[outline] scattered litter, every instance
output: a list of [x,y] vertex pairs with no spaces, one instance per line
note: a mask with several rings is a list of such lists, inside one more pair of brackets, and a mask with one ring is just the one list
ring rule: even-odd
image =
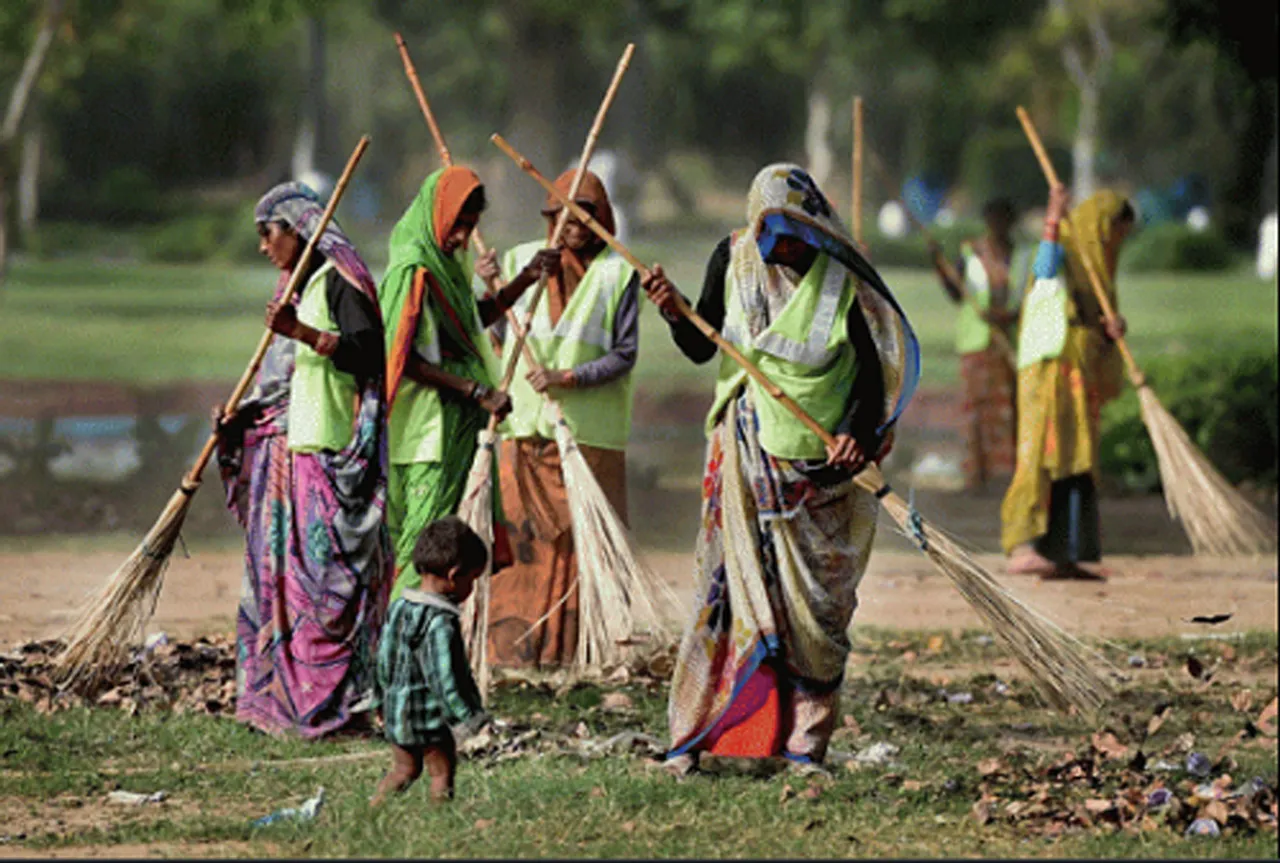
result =
[[974,699],[973,695],[968,692],[958,692],[954,693],[945,694],[947,702],[951,704],[962,705],[966,705],[972,703]]
[[856,753],[853,758],[853,763],[861,766],[882,767],[890,767],[893,763],[893,757],[900,753],[899,746],[886,742],[876,742]]
[[316,794],[297,807],[284,808],[256,820],[252,822],[252,826],[260,827],[286,820],[307,821],[314,820],[320,811],[325,795],[325,787],[318,787]]
[[109,803],[120,805],[142,806],[151,803],[159,803],[167,799],[168,795],[166,791],[158,791],[148,794],[139,793],[122,790],[108,792],[107,799]]
[[994,643],[994,639],[992,636],[984,634],[979,634],[974,639],[975,643],[981,646],[990,646]]
[[1186,836],[1202,836],[1212,838],[1216,838],[1220,836],[1220,828],[1218,823],[1214,819],[1208,818],[1201,818],[1193,821],[1186,830]]
[[1134,654],[1129,656],[1127,661],[1130,668],[1143,668],[1146,664],[1145,658],[1139,654]]
[[1202,753],[1198,752],[1191,752],[1187,757],[1185,765],[1186,771],[1191,775],[1198,778],[1204,778],[1209,776],[1212,770],[1212,763],[1209,758]]
[[1012,688],[1004,682],[998,680],[993,687],[996,694],[1002,697],[1008,697],[1012,692]]
[[1162,759],[1158,759],[1150,765],[1151,772],[1174,772],[1180,769],[1178,765]]
[[149,652],[160,646],[166,645],[170,643],[166,632],[161,631],[152,634],[147,637],[144,642],[144,650]]
[[1172,793],[1166,788],[1157,788],[1151,792],[1147,797],[1146,804],[1149,809],[1157,809],[1168,805],[1173,799]]

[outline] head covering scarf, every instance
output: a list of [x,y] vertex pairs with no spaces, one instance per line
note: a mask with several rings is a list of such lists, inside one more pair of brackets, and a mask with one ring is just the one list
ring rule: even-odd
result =
[[[762,169],[752,182],[747,201],[747,225],[732,246],[729,274],[745,306],[749,308],[753,298],[765,295],[769,285],[782,275],[780,266],[766,263],[780,236],[791,236],[823,252],[848,270],[856,287],[858,302],[878,352],[884,376],[885,420],[878,430],[882,434],[902,413],[918,385],[921,365],[918,341],[905,314],[875,269],[856,250],[852,238],[812,178],[798,165],[777,162]],[[768,324],[761,318],[754,319],[748,310],[748,322],[753,338]]]
[[1086,258],[1101,279],[1109,299],[1114,304],[1116,300],[1114,262],[1108,260],[1107,249],[1110,244],[1115,220],[1125,206],[1127,198],[1110,189],[1102,189],[1079,204],[1072,211],[1069,219],[1059,226],[1059,239],[1068,257],[1068,274],[1079,303],[1083,300],[1082,314],[1092,310],[1095,318],[1100,311],[1082,261]]
[[477,352],[472,311],[474,300],[466,270],[459,259],[442,251],[443,240],[453,227],[468,197],[482,185],[478,176],[468,168],[453,166],[435,171],[427,177],[414,200],[391,233],[389,265],[378,292],[378,300],[390,333],[385,342],[388,353],[387,390],[389,402],[393,400],[411,350],[427,286],[415,290],[415,275],[423,268],[449,308],[439,310],[439,324],[443,338],[453,347],[475,355],[475,367],[467,375],[488,385],[493,385],[482,355]]
[[[310,241],[323,215],[324,208],[315,192],[308,186],[299,182],[287,182],[275,186],[260,199],[255,208],[255,222],[260,226],[269,222],[281,222],[287,225],[306,242]],[[335,219],[331,219],[316,245],[315,249],[334,263],[335,267],[346,279],[376,302],[376,284],[360,256]],[[282,293],[290,274],[283,273],[277,290]]]
[[[548,280],[550,311],[551,321],[557,322],[580,280],[580,273],[584,272],[591,260],[581,260],[579,254],[562,246],[560,273]],[[589,170],[584,173],[574,203],[586,206],[598,222],[611,234],[616,233],[615,218],[606,188],[598,175]],[[554,231],[554,221],[559,215],[563,205],[549,192],[541,212],[554,220],[548,227],[548,244]],[[565,171],[557,178],[554,185],[561,194],[567,196],[571,190],[576,168]],[[586,251],[594,255],[604,244],[592,235]]]

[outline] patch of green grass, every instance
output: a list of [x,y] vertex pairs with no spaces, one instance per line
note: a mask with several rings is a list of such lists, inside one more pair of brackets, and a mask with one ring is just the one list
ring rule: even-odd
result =
[[[187,380],[235,380],[261,334],[262,311],[275,283],[269,266],[127,264],[63,259],[17,262],[1,294],[0,341],[7,347],[0,359],[0,378],[37,378],[155,384]],[[1225,275],[1124,275],[1121,282],[1122,310],[1129,320],[1132,346],[1138,359],[1195,348],[1258,346],[1275,349],[1277,328],[1275,285],[1244,273]],[[953,348],[954,306],[945,299],[932,272],[924,270],[886,269],[883,274],[913,323],[923,346],[925,385],[949,385],[957,379],[958,365]],[[638,386],[656,395],[711,388],[717,362],[698,367],[686,361],[670,340],[665,323],[651,309],[642,314],[641,350],[637,368]],[[704,265],[717,237],[697,235],[634,244],[643,261],[661,261],[685,294],[695,299],[700,292]]]
[[[893,768],[852,770],[834,767],[828,779],[783,774],[770,779],[696,775],[679,783],[640,758],[621,756],[598,759],[548,752],[498,763],[463,760],[452,805],[431,806],[422,783],[376,812],[366,802],[386,764],[385,746],[369,740],[310,743],[259,735],[227,719],[79,709],[44,716],[22,703],[0,701],[0,806],[20,805],[33,812],[58,805],[99,806],[109,789],[170,792],[171,800],[160,810],[103,809],[108,817],[83,828],[58,827],[53,816],[20,842],[27,848],[123,843],[245,841],[250,853],[366,857],[649,857],[836,856],[1275,857],[1275,833],[1229,833],[1217,840],[1189,839],[1167,828],[1145,833],[1086,828],[1051,839],[1026,826],[999,820],[980,826],[970,812],[984,780],[976,765],[984,759],[1001,758],[1018,770],[1054,762],[1062,752],[1087,750],[1094,729],[1109,726],[1123,743],[1157,755],[1189,731],[1199,751],[1216,752],[1244,723],[1229,698],[1247,684],[1256,691],[1254,713],[1275,694],[1274,668],[1253,682],[1203,687],[1188,678],[1147,671],[1131,681],[1099,724],[1044,710],[1014,674],[1012,696],[992,690],[1000,666],[970,632],[933,642],[937,634],[866,630],[856,640],[857,659],[842,700],[845,717],[831,744],[834,750],[853,751],[879,740],[900,747]],[[628,727],[665,739],[666,686],[649,682],[564,688],[506,682],[494,692],[495,713],[554,734],[582,722],[596,739]],[[1255,775],[1276,784],[1274,740],[1253,739],[1235,745],[1233,774],[1240,783]],[[326,804],[315,822],[252,827],[252,819],[312,795],[318,785],[327,788]],[[974,701],[960,706],[940,697],[929,668],[968,663],[945,688],[973,692]],[[1276,633],[1251,633],[1236,648],[1240,663],[1276,649]],[[602,695],[616,689],[629,695],[634,709],[620,714],[601,710]],[[1173,706],[1163,726],[1148,740],[1142,739],[1150,713],[1165,702]],[[291,763],[287,760],[369,752],[369,760]],[[893,666],[902,651],[921,650],[911,670]],[[1162,641],[1128,644],[1151,655],[1168,648]],[[1113,793],[1105,785],[1077,790],[1082,797]]]

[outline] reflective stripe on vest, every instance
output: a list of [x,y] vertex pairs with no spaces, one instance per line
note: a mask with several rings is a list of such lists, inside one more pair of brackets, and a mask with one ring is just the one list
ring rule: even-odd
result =
[[[824,254],[820,254],[775,321],[754,340],[747,339],[746,317],[731,278],[726,280],[726,336],[775,383],[826,429],[834,429],[843,415],[856,378],[857,356],[843,324],[855,300],[851,273]],[[743,384],[750,388],[760,423],[759,440],[765,451],[779,458],[812,459],[825,457],[824,443],[753,380],[730,358],[722,354],[714,402],[705,427],[711,432],[728,402]],[[808,332],[810,337],[803,342],[797,337]],[[823,334],[821,341],[813,337],[815,333]]]
[[[528,343],[538,361],[550,370],[567,370],[606,356],[614,347],[613,330],[617,307],[634,272],[629,264],[614,254],[602,254],[591,263],[562,313],[560,320],[552,327],[547,299],[540,300],[531,325]],[[624,449],[629,438],[633,381],[631,372],[599,386],[558,390],[553,393],[576,440],[581,444],[615,450]],[[516,438],[540,437],[554,439],[554,429],[542,398],[527,381],[528,367],[522,356],[509,391],[514,405],[503,428],[505,436]],[[544,244],[535,242],[515,247],[504,256],[504,277],[512,279]],[[534,292],[531,288],[515,306],[518,317],[525,317]],[[503,353],[514,349],[514,333],[508,330]]]

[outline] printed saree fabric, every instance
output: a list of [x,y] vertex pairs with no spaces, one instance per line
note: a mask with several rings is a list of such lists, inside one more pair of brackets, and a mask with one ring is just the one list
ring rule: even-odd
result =
[[[732,399],[709,435],[703,483],[702,521],[696,549],[697,602],[681,642],[669,700],[670,757],[701,751],[755,757],[784,754],[798,760],[821,760],[830,734],[830,708],[842,679],[849,648],[847,630],[857,604],[856,591],[870,554],[878,509],[874,495],[855,486],[851,477],[811,472],[808,464],[776,458],[761,448],[754,390],[743,386]],[[888,288],[860,255],[815,183],[796,165],[771,165],[759,173],[748,197],[748,242],[735,242],[728,276],[741,299],[752,338],[780,311],[800,280],[780,267],[764,263],[779,235],[796,236],[848,268],[883,367],[886,400],[882,433],[899,417],[918,381],[919,359],[915,336]],[[816,697],[828,696],[827,717],[810,728],[804,727]]]
[[[218,457],[229,505],[246,531],[246,563],[237,620],[237,718],[269,733],[293,732],[310,739],[343,728],[372,690],[374,652],[386,605],[390,551],[383,519],[386,491],[385,405],[381,378],[362,381],[350,444],[340,451],[292,452],[287,447],[287,421],[295,342],[277,337],[272,343],[251,391],[238,407],[235,429],[220,439]],[[323,211],[313,191],[292,182],[272,189],[257,205],[257,222],[284,221],[307,241]],[[363,261],[337,225],[330,222],[316,247],[352,285],[374,300],[376,289]],[[281,296],[288,277],[283,274],[275,296]]]

